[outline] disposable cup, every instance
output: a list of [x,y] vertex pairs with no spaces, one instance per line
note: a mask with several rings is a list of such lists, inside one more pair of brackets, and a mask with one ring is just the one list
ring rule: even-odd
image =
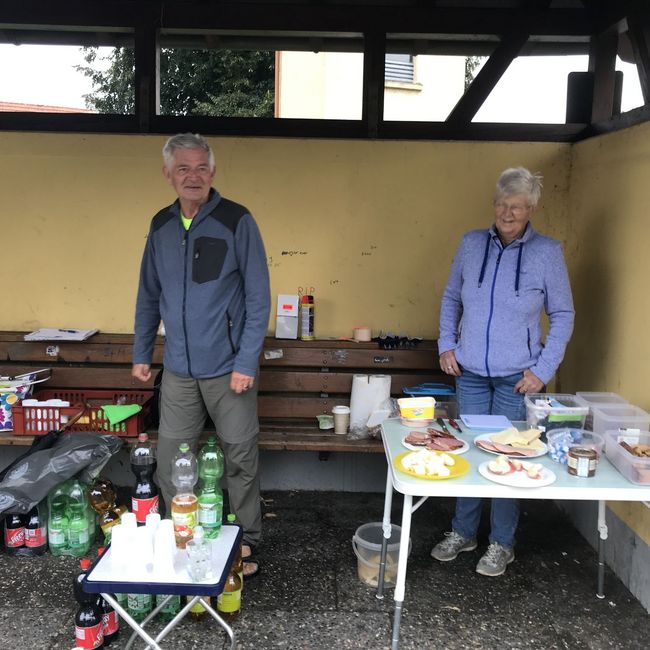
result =
[[161,517],[159,513],[150,513],[146,515],[145,526],[150,532],[152,539],[161,521]]
[[129,530],[121,524],[117,524],[111,528],[111,565],[115,571],[120,571],[125,570],[129,560]]
[[172,520],[162,520],[159,525],[154,535],[153,568],[153,572],[157,579],[163,579],[173,577],[175,572],[174,563],[176,552],[176,547]]
[[334,420],[334,428],[335,434],[343,435],[347,434],[350,420],[350,410],[349,406],[339,405],[333,407],[332,411]]
[[126,512],[121,515],[120,519],[120,523],[126,528],[136,528],[137,524],[136,515],[131,512]]

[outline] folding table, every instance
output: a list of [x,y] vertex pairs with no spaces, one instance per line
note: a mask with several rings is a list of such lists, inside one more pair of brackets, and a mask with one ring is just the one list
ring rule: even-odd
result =
[[[638,486],[628,481],[602,454],[594,477],[584,478],[570,475],[565,466],[552,461],[548,455],[530,459],[555,473],[556,477],[555,483],[542,487],[526,488],[501,485],[484,478],[478,471],[479,464],[497,457],[478,448],[473,444],[474,438],[482,432],[469,430],[462,422],[458,422],[463,432],[456,434],[458,438],[469,442],[469,449],[463,456],[471,465],[469,472],[463,476],[444,480],[431,480],[414,477],[398,470],[394,464],[395,457],[408,450],[403,444],[403,438],[414,430],[401,425],[399,418],[391,418],[382,423],[382,438],[388,464],[383,519],[383,535],[377,595],[382,599],[387,547],[391,534],[391,511],[393,490],[404,494],[397,576],[394,594],[395,607],[393,622],[391,650],[398,650],[402,608],[404,599],[409,542],[412,514],[430,497],[466,497],[577,500],[598,501],[599,562],[597,596],[603,599],[604,573],[604,544],[608,534],[606,520],[606,501],[625,501],[650,502],[650,486]],[[421,498],[413,506],[413,497]],[[525,427],[525,423],[513,423],[520,427]]]
[[[98,558],[90,569],[82,584],[84,591],[91,593],[101,593],[104,598],[134,631],[126,647],[130,648],[137,636],[145,640],[149,649],[162,650],[159,644],[188,613],[197,602],[201,604],[215,621],[224,629],[230,640],[231,650],[236,647],[235,637],[232,629],[203,597],[208,596],[214,598],[221,594],[242,539],[242,530],[240,526],[231,524],[223,524],[218,538],[209,542],[212,547],[212,564],[213,576],[200,582],[193,582],[187,571],[187,554],[181,550],[177,552],[174,565],[175,575],[173,580],[161,580],[151,572],[145,581],[141,578],[137,580],[130,579],[127,572],[117,570],[112,566],[110,545],[102,556]],[[165,594],[170,598],[175,595],[192,596],[190,600],[168,624],[153,638],[143,629],[164,607],[168,599],[163,600],[142,622],[136,622],[111,594],[117,593]]]

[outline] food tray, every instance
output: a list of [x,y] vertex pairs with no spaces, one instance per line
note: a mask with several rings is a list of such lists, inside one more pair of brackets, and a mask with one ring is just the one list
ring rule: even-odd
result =
[[614,430],[605,432],[605,453],[610,462],[631,482],[638,485],[650,485],[650,457],[636,456],[625,449],[620,443],[623,442],[630,446],[641,445],[650,446],[650,432],[646,431],[633,432],[621,430]]
[[[72,431],[92,431],[133,438],[146,429],[149,418],[153,390],[108,390],[58,389],[54,388],[39,391],[32,397],[41,401],[56,399],[69,401],[70,407],[48,406],[13,406],[13,435],[46,435],[50,431],[59,429],[87,405],[86,412],[73,424],[67,430]],[[101,405],[119,403],[141,405],[143,410],[112,427],[101,409]]]
[[[527,423],[529,427],[538,428],[544,433],[554,429],[563,428],[584,428],[586,418],[589,411],[589,407],[578,401],[574,395],[566,394],[526,394],[525,403],[527,414]],[[538,399],[545,401],[551,399],[557,402],[558,406],[552,406],[548,404],[537,404]]]

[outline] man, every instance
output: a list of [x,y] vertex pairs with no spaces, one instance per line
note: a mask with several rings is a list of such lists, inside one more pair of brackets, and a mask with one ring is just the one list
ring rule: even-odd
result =
[[261,537],[261,514],[258,469],[257,369],[268,322],[270,306],[269,278],[264,247],[257,225],[246,208],[222,197],[212,186],[215,173],[214,156],[205,138],[187,132],[170,138],[163,148],[163,174],[179,197],[173,204],[161,210],[152,221],[142,261],[136,309],[132,377],[148,382],[155,338],[160,321],[164,323],[166,336],[161,394],[157,476],[168,511],[175,492],[171,480],[171,463],[180,443],[187,441],[195,449],[208,413],[215,424],[225,456],[227,484],[231,509],[243,527],[245,575],[252,578],[260,568],[252,555]]

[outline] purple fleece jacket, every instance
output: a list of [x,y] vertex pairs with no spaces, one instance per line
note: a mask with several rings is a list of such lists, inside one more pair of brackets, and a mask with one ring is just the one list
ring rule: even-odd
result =
[[[441,303],[439,353],[453,349],[461,367],[481,376],[503,377],[529,369],[545,384],[551,380],[562,360],[573,329],[574,311],[571,290],[561,244],[556,240],[537,234],[529,223],[522,237],[504,248],[495,229],[470,231],[464,235],[455,256]],[[541,318],[542,308],[548,314],[550,326],[546,340],[542,343]]]

